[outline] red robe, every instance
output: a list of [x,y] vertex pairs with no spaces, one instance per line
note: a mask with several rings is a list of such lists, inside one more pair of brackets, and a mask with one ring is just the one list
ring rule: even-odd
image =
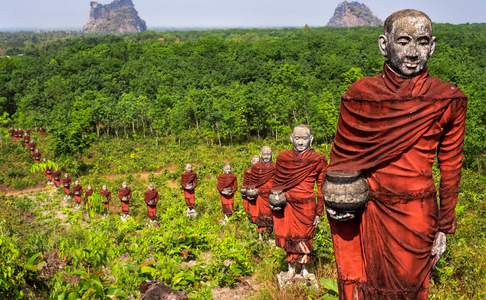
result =
[[[287,203],[283,211],[273,213],[274,221],[274,229],[277,246],[284,248],[287,254],[287,261],[305,264],[310,262],[312,249],[312,242],[316,228],[313,224],[316,215],[321,216],[324,210],[323,197],[321,191],[321,187],[326,169],[326,162],[325,157],[310,149],[303,153],[299,153],[293,150],[282,152],[277,158],[275,171],[272,184],[272,190],[277,191],[283,191],[287,199]],[[314,190],[317,183],[317,198]]]
[[155,189],[150,191],[150,189],[145,192],[144,196],[144,200],[147,206],[148,217],[152,220],[156,220],[156,212],[157,204],[159,197],[158,193]]
[[105,190],[101,189],[100,194],[105,198],[103,202],[103,205],[105,209],[109,209],[109,203],[111,199],[111,192],[107,189]]
[[71,178],[69,176],[62,179],[61,178],[61,183],[63,186],[64,194],[66,195],[70,195],[70,190]]
[[126,187],[128,188],[120,188],[120,190],[118,192],[118,196],[121,202],[121,209],[124,214],[127,215],[129,214],[129,203],[131,199],[131,192],[130,188]]
[[[228,174],[224,173],[219,175],[217,179],[217,188],[220,193],[220,198],[222,206],[223,213],[227,216],[231,216],[233,213],[234,197],[234,193],[237,188],[237,179],[235,175],[231,173]],[[233,194],[229,196],[225,195],[221,193],[225,188],[230,188],[233,190]]]
[[[257,203],[256,199],[252,200],[251,200],[244,196],[243,200],[243,204],[248,206],[247,207],[247,212],[249,215],[252,223],[256,223],[258,216],[258,210]],[[243,183],[244,187],[248,189],[249,188],[253,188],[255,187],[252,181],[251,171],[251,167],[244,171]]]
[[52,172],[52,176],[55,186],[55,187],[59,187],[61,183],[61,172],[57,170],[56,170]]
[[77,204],[81,204],[81,201],[83,190],[81,185],[75,185],[73,188],[73,193],[74,199]]
[[[457,87],[429,76],[427,70],[410,79],[402,79],[386,65],[383,74],[372,77],[367,77],[353,84],[342,99],[338,128],[332,151],[329,170],[338,171],[357,170],[367,178],[370,188],[370,200],[360,218],[344,222],[330,221],[337,266],[340,294],[341,299],[427,299],[430,274],[433,266],[433,258],[430,253],[436,232],[451,233],[455,231],[455,206],[457,202],[461,169],[467,99]],[[438,208],[432,172],[436,151],[441,174],[440,203]]]
[[36,143],[32,141],[28,143],[28,147],[31,152],[31,154],[33,154],[36,148]]
[[28,146],[30,142],[30,136],[28,135],[24,135],[23,138],[23,142],[24,146]]
[[[195,189],[197,185],[197,173],[193,172],[183,172],[181,176],[181,187],[183,190],[185,200],[187,205],[189,209],[193,209],[195,205]],[[185,186],[189,184],[190,184],[194,185],[192,190],[187,190],[186,191]]]
[[252,167],[250,173],[251,181],[252,185],[257,188],[259,193],[256,200],[256,204],[258,215],[256,219],[256,223],[258,227],[258,232],[264,232],[270,230],[273,226],[272,211],[269,204],[269,194],[272,187],[272,179],[275,169],[275,164],[271,162],[267,163],[263,162],[259,162]]

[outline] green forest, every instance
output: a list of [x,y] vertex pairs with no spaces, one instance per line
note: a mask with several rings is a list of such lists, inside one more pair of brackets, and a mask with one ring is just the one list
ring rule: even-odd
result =
[[[306,27],[302,29],[193,31],[160,33],[152,32],[130,35],[82,35],[1,33],[0,46],[6,55],[0,58],[0,111],[9,113],[3,117],[12,119],[12,125],[28,127],[45,127],[56,136],[54,147],[57,155],[80,153],[100,135],[119,136],[175,136],[183,142],[205,141],[209,144],[229,144],[267,137],[286,140],[291,126],[300,123],[310,124],[318,142],[331,143],[335,130],[341,96],[349,84],[363,76],[373,75],[381,71],[384,61],[378,51],[376,41],[381,29],[375,28],[335,29]],[[486,117],[486,106],[482,104],[486,96],[486,25],[437,25],[434,30],[438,40],[438,49],[429,66],[431,74],[459,85],[469,98],[468,127],[466,146],[467,166],[481,171],[485,169]]]
[[[351,83],[362,77],[379,73],[384,65],[376,43],[381,28],[306,28],[149,32],[119,35],[85,35],[68,32],[0,32],[0,245],[0,299],[140,299],[139,285],[145,280],[159,280],[187,294],[190,299],[229,299],[236,294],[251,299],[337,299],[336,272],[329,226],[325,219],[319,224],[314,242],[314,269],[319,281],[319,289],[301,285],[280,290],[274,276],[286,266],[285,252],[259,239],[255,226],[248,221],[238,195],[234,214],[226,225],[221,225],[222,214],[215,181],[225,162],[230,162],[241,183],[243,171],[264,144],[272,146],[275,154],[291,147],[288,138],[292,126],[302,123],[311,125],[315,138],[314,149],[328,156],[336,128],[341,96]],[[484,299],[486,295],[486,200],[486,56],[486,24],[438,25],[433,28],[439,45],[429,65],[431,74],[458,85],[469,98],[464,168],[459,202],[456,208],[458,223],[456,235],[448,237],[448,250],[434,270],[431,282],[430,299]],[[104,183],[113,192],[126,180],[132,189],[131,217],[126,223],[119,220],[119,200],[114,200],[109,215],[103,216],[98,196],[79,209],[63,198],[62,190],[49,187],[25,148],[7,136],[8,127],[46,128],[47,136],[32,132],[43,155],[84,185],[92,184],[97,192]],[[186,162],[192,162],[201,179],[196,194],[197,219],[187,219],[179,178]],[[149,182],[154,183],[161,196],[158,206],[159,229],[146,225],[146,209],[143,194]],[[438,170],[434,167],[434,177],[438,179]]]

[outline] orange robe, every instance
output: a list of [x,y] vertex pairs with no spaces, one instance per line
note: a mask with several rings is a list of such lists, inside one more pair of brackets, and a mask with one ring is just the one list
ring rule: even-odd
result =
[[[352,170],[361,172],[367,179],[370,187],[370,199],[362,214],[353,220],[342,222],[330,220],[331,229],[338,272],[340,299],[427,299],[430,274],[433,266],[432,245],[437,232],[453,233],[455,229],[455,206],[457,202],[461,170],[467,98],[454,86],[431,77],[426,70],[412,79],[402,79],[386,65],[383,74],[366,78],[354,83],[343,97],[338,128],[331,156],[330,170],[341,171]],[[432,171],[436,151],[441,172],[440,203],[438,207]]]
[[273,174],[275,170],[275,164],[271,162],[268,163],[260,162],[252,166],[250,174],[251,178],[251,182],[258,190],[258,195],[256,201],[256,205],[258,214],[255,222],[258,227],[257,231],[261,233],[267,231],[271,231],[273,226],[272,211],[269,204],[269,194],[272,187],[272,182]]
[[[237,179],[235,175],[231,173],[228,174],[224,173],[219,175],[217,179],[217,188],[220,193],[220,199],[222,206],[223,213],[227,216],[231,216],[233,214],[234,198],[234,193],[237,189]],[[230,188],[234,191],[232,195],[223,195],[221,192],[226,188]]]
[[[195,205],[195,189],[197,185],[197,173],[193,172],[183,172],[181,176],[181,187],[183,190],[185,200],[187,205],[189,209],[194,209]],[[184,187],[189,184],[193,184],[193,188],[192,190],[188,190]]]
[[[323,214],[324,208],[323,197],[320,191],[326,169],[326,162],[325,157],[310,149],[303,153],[299,153],[293,150],[282,152],[277,158],[275,171],[272,184],[272,190],[284,192],[287,199],[287,203],[282,212],[274,212],[274,224],[275,236],[277,245],[284,248],[287,254],[287,261],[304,264],[309,263],[311,259],[312,246],[312,242],[315,232],[315,227],[313,224],[315,217]],[[317,196],[314,191],[317,184],[318,191]]]

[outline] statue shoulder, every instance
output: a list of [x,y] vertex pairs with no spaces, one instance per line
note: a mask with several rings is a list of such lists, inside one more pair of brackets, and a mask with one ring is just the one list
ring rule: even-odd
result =
[[432,83],[430,88],[429,93],[437,95],[439,95],[439,98],[446,99],[462,99],[466,100],[468,98],[467,97],[459,87],[455,84],[449,81],[445,81],[437,77],[432,77],[431,79]]
[[373,99],[375,94],[379,94],[384,92],[383,74],[376,74],[378,75],[364,77],[356,81],[350,85],[348,89],[343,96],[343,100],[349,99],[349,100],[353,99],[366,100]]

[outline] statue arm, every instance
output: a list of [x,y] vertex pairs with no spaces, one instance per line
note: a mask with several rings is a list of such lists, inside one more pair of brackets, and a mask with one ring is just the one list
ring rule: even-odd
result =
[[440,187],[440,201],[439,224],[439,232],[451,234],[455,232],[456,222],[455,209],[458,199],[459,187],[461,175],[462,161],[464,156],[463,153],[466,113],[466,105],[464,102],[456,101],[453,104],[454,117],[446,127],[446,128],[439,145],[438,156],[439,169],[441,174]]

